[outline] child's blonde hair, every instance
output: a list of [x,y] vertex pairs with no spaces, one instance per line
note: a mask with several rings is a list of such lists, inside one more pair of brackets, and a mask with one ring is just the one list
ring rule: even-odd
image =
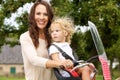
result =
[[74,24],[72,19],[67,17],[55,17],[52,23],[50,24],[55,24],[56,23],[60,24],[62,29],[66,31],[68,34],[66,38],[66,42],[71,43],[71,39],[75,29],[74,28]]

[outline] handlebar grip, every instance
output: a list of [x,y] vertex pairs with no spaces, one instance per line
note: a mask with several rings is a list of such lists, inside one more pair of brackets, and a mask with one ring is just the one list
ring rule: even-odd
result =
[[75,66],[79,64],[77,61],[73,60],[74,67]]
[[90,62],[95,59],[98,59],[98,55],[94,56],[88,59],[86,62]]

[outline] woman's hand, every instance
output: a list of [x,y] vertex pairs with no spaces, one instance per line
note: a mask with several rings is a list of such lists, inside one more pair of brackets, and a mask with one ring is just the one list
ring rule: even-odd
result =
[[69,59],[65,60],[61,60],[59,62],[63,65],[59,66],[65,69],[73,68],[73,62]]
[[52,60],[48,60],[46,64],[46,68],[61,68],[66,69],[73,68],[73,62],[71,60],[67,59],[68,60],[56,60],[58,61]]

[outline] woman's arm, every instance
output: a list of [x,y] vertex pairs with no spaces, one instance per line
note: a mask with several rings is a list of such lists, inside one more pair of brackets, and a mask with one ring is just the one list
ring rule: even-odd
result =
[[31,39],[28,32],[24,33],[20,36],[20,42],[22,50],[22,55],[25,63],[28,62],[35,66],[46,67],[46,64],[49,59],[42,57],[38,56],[37,53],[36,48],[35,48]]
[[60,66],[63,66],[63,63],[53,60],[48,60],[46,63],[46,68],[60,68]]

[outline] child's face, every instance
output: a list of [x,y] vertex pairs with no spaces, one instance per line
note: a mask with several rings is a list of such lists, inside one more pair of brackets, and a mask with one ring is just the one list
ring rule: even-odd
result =
[[65,42],[67,34],[67,32],[66,31],[62,29],[61,25],[57,23],[55,23],[51,25],[50,30],[51,32],[50,33],[53,41],[56,42]]

